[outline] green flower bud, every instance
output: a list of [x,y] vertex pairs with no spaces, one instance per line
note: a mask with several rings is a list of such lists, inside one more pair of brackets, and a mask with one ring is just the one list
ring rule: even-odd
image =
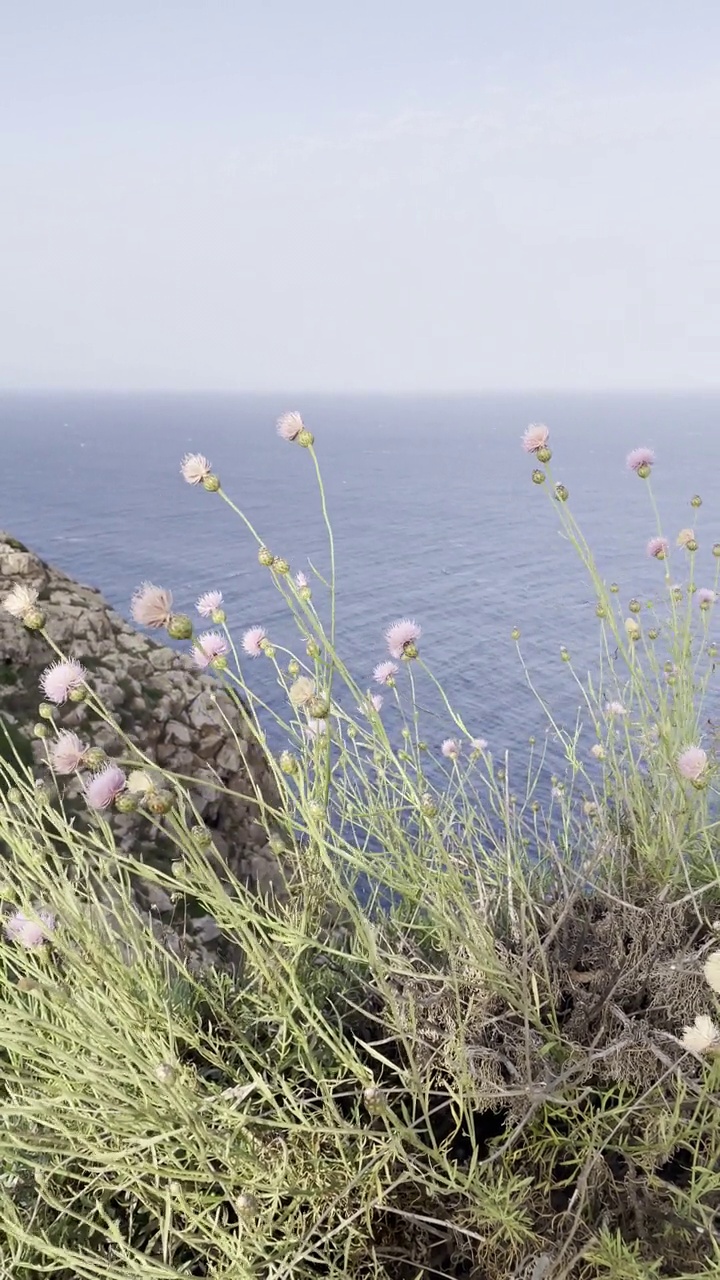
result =
[[144,799],[144,804],[148,811],[155,815],[165,815],[171,811],[175,803],[175,797],[173,793],[166,790],[147,792]]
[[219,608],[213,611],[211,616],[212,620],[215,624],[221,625],[226,622],[226,614],[224,610]]
[[423,815],[429,818],[435,817],[438,811],[432,796],[428,791],[421,796],[420,806]]
[[305,448],[310,448],[314,442],[314,435],[308,430],[304,428],[302,429],[296,438],[299,445]]
[[720,542],[713,544],[712,553],[714,557],[719,558],[720,556]]
[[18,805],[22,805],[24,802],[23,792],[17,787],[10,787],[7,793],[8,800],[11,804]]
[[539,469],[534,469],[532,473],[532,480],[534,484],[539,485],[544,483],[546,479],[546,473]]
[[124,814],[128,814],[136,811],[138,806],[138,796],[128,791],[124,791],[115,798],[114,806],[117,811]]
[[208,849],[212,844],[212,836],[209,830],[202,824],[195,824],[191,829],[190,834],[197,847],[201,849]]
[[282,772],[288,775],[294,775],[298,770],[298,762],[295,756],[289,751],[285,750],[280,754],[279,762]]
[[274,646],[267,641],[264,641],[262,645],[262,651],[265,657],[271,660],[276,656],[276,650]]
[[226,670],[229,667],[227,655],[219,654],[211,660],[210,665],[212,669],[220,671]]
[[642,607],[640,602],[634,598],[629,601],[629,608],[630,612],[636,614],[640,612]]
[[688,551],[692,553],[697,552],[699,544],[695,538],[691,538],[685,544]]
[[310,639],[307,644],[306,649],[307,656],[313,659],[316,659],[320,657],[320,647],[314,639]]
[[596,605],[595,612],[597,617],[603,618],[607,616],[607,610],[605,605],[600,601]]
[[555,487],[555,496],[558,501],[565,502],[569,499],[569,492],[567,488],[564,484],[558,483]]
[[515,642],[519,641],[521,634],[519,628],[515,627],[511,632],[511,639]]
[[611,593],[617,594],[619,591],[619,585],[616,583],[611,583],[609,589]]
[[171,615],[167,625],[167,634],[172,638],[176,640],[186,640],[191,638],[193,634],[193,625],[191,619],[186,615],[181,614]]
[[563,646],[560,651],[560,655],[563,662],[570,662],[570,655],[568,650]]
[[269,846],[273,853],[278,856],[287,851],[286,843],[280,835],[276,833],[270,836],[268,842]]
[[22,621],[24,626],[31,631],[37,631],[44,627],[46,620],[46,616],[40,608],[36,607],[31,607],[23,616]]
[[202,479],[203,486],[207,492],[216,492],[220,490],[220,482],[219,477],[215,474],[209,474]]
[[281,557],[277,557],[274,561],[273,568],[276,573],[282,575],[287,575],[291,569],[288,561]]
[[259,1205],[257,1199],[251,1193],[244,1192],[239,1195],[235,1201],[235,1208],[239,1219],[243,1221],[250,1221],[258,1216],[259,1210]]
[[83,762],[86,767],[92,771],[98,771],[107,761],[106,752],[99,747],[91,747],[84,753]]
[[39,739],[45,739],[49,737],[51,733],[49,726],[42,721],[37,723],[33,727],[33,736]]
[[404,646],[402,656],[402,661],[410,661],[418,658],[419,654],[418,648],[414,642],[407,642]]
[[266,547],[262,546],[258,552],[258,560],[260,564],[266,567],[272,567],[275,560],[273,553]]
[[659,632],[657,628],[652,628],[648,630],[648,639],[652,641],[656,640],[659,636]]
[[330,712],[330,707],[329,702],[325,697],[318,695],[314,695],[308,699],[306,706],[307,711],[310,716],[316,719],[326,719]]
[[651,467],[646,463],[642,463],[637,469],[637,473],[640,478],[645,479],[649,477],[651,473]]
[[297,677],[300,673],[301,668],[299,662],[293,658],[288,664],[288,674],[293,678]]
[[39,716],[43,719],[51,721],[54,719],[54,714],[56,709],[54,705],[51,703],[43,701],[39,704],[38,711]]
[[536,454],[538,461],[544,464],[549,463],[552,457],[552,453],[549,447],[543,446],[537,449]]
[[696,494],[691,499],[691,506],[694,508],[699,508],[702,504],[702,499],[700,495]]
[[69,695],[69,701],[76,704],[84,702],[88,693],[84,686],[78,686],[70,690]]
[[387,1096],[386,1091],[374,1084],[366,1087],[363,1091],[363,1102],[369,1114],[374,1115],[382,1114],[387,1108]]

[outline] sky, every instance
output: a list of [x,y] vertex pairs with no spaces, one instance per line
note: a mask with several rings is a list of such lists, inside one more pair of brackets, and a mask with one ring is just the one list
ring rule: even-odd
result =
[[716,0],[391,0],[250,0],[0,0],[0,388],[456,392],[477,390],[717,388],[720,383],[720,6]]

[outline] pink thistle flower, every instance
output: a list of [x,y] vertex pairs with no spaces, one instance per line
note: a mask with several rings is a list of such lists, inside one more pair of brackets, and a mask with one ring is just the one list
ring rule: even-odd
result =
[[211,464],[207,458],[200,454],[188,453],[183,457],[180,470],[183,478],[188,484],[195,485],[202,483],[205,478],[211,474]]
[[40,684],[46,698],[50,701],[58,705],[66,701],[72,691],[80,687],[84,684],[87,674],[85,669],[78,661],[59,661],[52,664],[42,673]]
[[716,593],[714,590],[707,588],[700,588],[697,593],[697,601],[700,608],[709,608],[717,599]]
[[641,469],[651,468],[655,462],[655,454],[650,448],[644,447],[638,447],[630,452],[627,456],[626,464],[629,469],[637,473]]
[[126,778],[122,769],[115,765],[109,764],[100,771],[92,775],[85,788],[85,796],[87,804],[92,808],[99,810],[108,809],[114,800],[126,788]]
[[251,657],[257,657],[261,655],[263,651],[263,642],[267,637],[266,629],[261,626],[255,626],[246,630],[242,638],[242,647],[245,653]]
[[327,720],[309,717],[306,726],[306,732],[309,738],[316,739],[321,737],[327,734]]
[[459,742],[453,738],[449,738],[444,740],[441,746],[441,753],[447,758],[454,760],[458,758],[461,748]]
[[56,774],[63,775],[70,775],[79,768],[86,750],[86,746],[74,732],[67,730],[61,730],[55,741],[48,746],[48,758],[51,767]]
[[707,753],[699,746],[694,745],[686,748],[679,754],[676,761],[678,770],[682,777],[693,782],[698,781],[707,769],[708,761]]
[[402,619],[392,624],[385,633],[385,637],[391,657],[399,660],[410,650],[414,648],[422,633],[421,628],[413,619]]
[[146,581],[136,591],[131,600],[131,616],[140,625],[156,628],[166,627],[170,621],[173,598],[171,591]]
[[370,695],[369,700],[375,711],[379,713],[383,705],[384,700],[383,695],[375,693]]
[[483,738],[473,738],[471,741],[471,745],[473,750],[480,753],[484,753],[488,747],[488,742]]
[[303,589],[309,586],[308,579],[305,573],[300,571],[295,574],[295,584],[298,589]]
[[215,660],[226,655],[230,649],[227,639],[220,633],[215,631],[203,632],[198,636],[191,651],[192,658],[198,667],[202,669],[207,668]]
[[212,617],[213,613],[220,609],[223,603],[223,597],[222,592],[215,590],[204,593],[200,596],[196,603],[197,612],[203,617]]
[[669,544],[668,540],[662,537],[652,537],[647,544],[647,552],[648,556],[659,559],[665,559],[669,550]]
[[627,712],[622,703],[618,701],[608,701],[605,706],[605,711],[608,716],[623,716],[627,714]]
[[47,911],[38,911],[34,917],[29,916],[19,909],[7,921],[5,927],[5,934],[7,939],[29,949],[40,947],[49,940],[55,929],[55,917]]
[[399,670],[398,666],[393,661],[388,661],[377,664],[373,671],[373,680],[377,683],[387,685],[393,681]]
[[549,428],[543,424],[537,423],[533,423],[528,426],[522,437],[522,447],[526,453],[535,454],[541,449],[547,446],[549,438]]
[[277,421],[277,432],[283,439],[289,442],[295,441],[300,433],[304,428],[304,424],[300,413],[296,411],[292,411],[284,414],[279,417]]

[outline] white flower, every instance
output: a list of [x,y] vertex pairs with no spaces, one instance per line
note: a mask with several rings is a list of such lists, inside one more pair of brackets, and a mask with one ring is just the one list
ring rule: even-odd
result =
[[720,994],[720,951],[715,951],[708,956],[704,966],[704,975],[708,984],[716,993]]
[[36,604],[38,597],[38,591],[22,584],[16,584],[3,599],[2,605],[6,612],[16,618],[21,619]]
[[684,1027],[681,1042],[686,1051],[701,1054],[711,1049],[720,1048],[720,1031],[708,1015],[697,1015],[694,1024]]

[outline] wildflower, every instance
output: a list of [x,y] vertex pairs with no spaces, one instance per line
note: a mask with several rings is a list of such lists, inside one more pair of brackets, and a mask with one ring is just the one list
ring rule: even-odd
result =
[[2,606],[7,613],[18,619],[22,619],[36,604],[38,597],[38,591],[23,584],[16,584],[2,600]]
[[300,708],[306,705],[315,694],[315,682],[309,677],[305,676],[301,676],[290,686],[289,693],[289,699],[293,707]]
[[283,439],[289,442],[294,442],[304,428],[304,424],[300,413],[296,411],[291,411],[280,416],[277,420],[277,432]]
[[665,559],[669,550],[669,544],[668,540],[662,537],[652,537],[647,544],[647,552],[648,556],[660,559]]
[[373,671],[373,680],[377,683],[387,685],[392,687],[395,682],[395,677],[399,670],[398,666],[392,661],[388,661],[377,664]]
[[227,654],[229,650],[228,642],[222,634],[216,631],[207,631],[198,636],[191,650],[191,655],[196,665],[203,670]]
[[546,477],[545,472],[537,468],[533,470],[531,478],[534,484],[539,485],[545,483]]
[[694,783],[699,781],[706,770],[708,765],[707,753],[700,747],[695,744],[684,749],[678,756],[676,761],[678,770],[682,777]]
[[327,718],[330,713],[330,704],[327,698],[321,695],[315,695],[308,699],[305,705],[307,713],[310,718],[319,720]]
[[549,428],[543,424],[535,423],[528,426],[522,437],[522,446],[525,452],[531,454],[536,454],[542,449],[547,447],[549,439]]
[[483,738],[471,738],[471,746],[474,751],[482,754],[488,749],[488,742]]
[[131,615],[134,621],[141,625],[158,629],[167,626],[170,621],[173,598],[171,591],[146,581],[136,591],[131,600]]
[[267,547],[261,546],[258,552],[258,562],[265,567],[273,567],[275,560],[275,556]]
[[[566,502],[569,497],[569,492],[566,486],[561,483],[556,483],[555,488],[555,496],[557,501],[562,502]],[[544,451],[538,454],[542,461],[545,453],[550,451]]]
[[628,617],[625,621],[624,625],[627,636],[630,641],[637,641],[641,635],[641,629],[639,624],[634,617]]
[[417,653],[416,644],[421,635],[421,627],[412,619],[402,619],[392,624],[385,633],[386,640],[391,657],[398,659],[416,657]]
[[56,662],[50,665],[42,674],[40,684],[45,696],[49,701],[59,705],[68,699],[71,694],[82,687],[85,681],[87,672],[79,662],[71,660]]
[[261,655],[263,651],[263,643],[267,637],[267,631],[261,626],[255,626],[246,630],[242,638],[242,647],[245,653],[251,657],[256,657]]
[[86,748],[84,744],[74,732],[67,730],[61,730],[56,739],[48,748],[48,756],[50,764],[55,773],[62,775],[72,774],[82,763]]
[[620,701],[608,701],[605,706],[605,713],[609,716],[613,717],[618,716],[623,716],[627,714],[626,710]]
[[129,775],[127,781],[127,790],[133,794],[144,794],[153,790],[154,786],[153,779],[150,774],[142,770],[133,770]]
[[384,700],[381,694],[374,693],[369,695],[369,701],[375,712],[379,713],[383,705]]
[[100,810],[107,809],[115,799],[126,787],[126,778],[124,772],[117,766],[111,763],[91,777],[85,788],[85,797],[89,807]]
[[33,916],[29,916],[19,909],[7,921],[5,927],[5,934],[7,939],[29,949],[33,949],[44,945],[52,935],[55,929],[55,917],[50,913],[43,910],[39,911]]
[[689,528],[684,528],[679,533],[676,542],[678,547],[689,549],[692,549],[692,545],[695,541],[695,534],[693,529]]
[[295,574],[295,584],[301,599],[306,600],[311,599],[311,589],[307,577],[304,572],[301,571]]
[[316,739],[323,736],[327,733],[327,722],[323,719],[309,717],[306,726],[306,734],[312,739]]
[[184,479],[188,484],[195,485],[202,483],[211,475],[212,467],[208,459],[204,455],[188,453],[183,458],[181,464],[181,473]]
[[683,1027],[681,1042],[683,1046],[687,1051],[700,1054],[720,1047],[720,1031],[708,1015],[697,1015],[693,1025]]
[[705,978],[708,984],[716,993],[720,994],[720,951],[716,951],[707,956],[703,971]]
[[653,451],[646,447],[640,447],[633,450],[627,455],[626,464],[628,468],[636,473],[642,478],[647,478],[650,474],[651,469],[655,462],[655,455]]
[[196,603],[197,612],[203,617],[210,618],[217,611],[221,609],[223,602],[223,597],[222,592],[216,590],[204,593],[199,598]]
[[441,746],[441,751],[444,756],[449,759],[456,760],[460,753],[460,745],[458,741],[449,737],[448,739],[444,740]]
[[716,594],[714,590],[706,588],[701,588],[697,593],[697,601],[700,608],[705,610],[709,609],[711,605],[715,603],[716,599]]
[[590,752],[593,757],[599,760],[603,759],[606,753],[604,748],[601,743],[596,743],[591,747]]

